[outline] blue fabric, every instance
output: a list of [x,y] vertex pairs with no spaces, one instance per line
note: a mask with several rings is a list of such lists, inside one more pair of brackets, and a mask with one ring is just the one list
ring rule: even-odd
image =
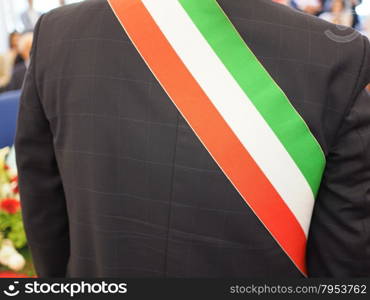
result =
[[13,145],[14,143],[16,128],[16,123],[19,105],[19,102],[21,91],[13,91],[0,94],[0,148]]

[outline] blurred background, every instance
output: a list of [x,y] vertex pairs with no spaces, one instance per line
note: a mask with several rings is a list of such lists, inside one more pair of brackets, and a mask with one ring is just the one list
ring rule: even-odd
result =
[[[18,277],[35,276],[34,270],[24,231],[21,215],[21,209],[19,199],[17,172],[15,164],[14,150],[12,146],[14,142],[17,113],[23,80],[28,66],[33,38],[34,27],[40,15],[60,6],[82,1],[76,0],[0,0],[0,277]],[[349,26],[355,28],[361,33],[370,37],[370,0],[271,0],[318,17],[339,25]],[[247,1],[260,1],[258,0],[243,0]]]
[[[8,47],[8,34],[14,31],[23,32],[32,29],[32,21],[37,20],[37,14],[44,13],[61,5],[79,2],[79,0],[67,0],[63,1],[57,0],[35,0],[31,1],[25,0],[0,0],[0,53],[6,51]],[[33,2],[33,8],[36,14],[29,12],[28,17],[29,20],[27,20],[27,16],[23,14],[30,8],[30,2]]]

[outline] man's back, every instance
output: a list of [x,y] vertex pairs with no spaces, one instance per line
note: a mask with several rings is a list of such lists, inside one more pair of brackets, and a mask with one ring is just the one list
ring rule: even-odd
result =
[[[38,272],[42,276],[64,276],[66,269],[68,276],[173,277],[300,277],[300,273],[246,204],[199,141],[154,77],[123,30],[106,1],[90,0],[53,11],[42,18],[36,30],[33,59],[24,88],[16,145],[24,219],[28,238]],[[368,229],[370,225],[368,188],[370,177],[361,168],[369,168],[369,138],[370,108],[368,96],[362,91],[369,78],[369,44],[365,39],[349,30],[343,31],[327,23],[265,0],[222,0],[218,1],[243,38],[289,98],[292,104],[308,125],[327,157],[327,166],[313,217],[308,248],[308,264],[310,276],[364,276],[370,274]]]

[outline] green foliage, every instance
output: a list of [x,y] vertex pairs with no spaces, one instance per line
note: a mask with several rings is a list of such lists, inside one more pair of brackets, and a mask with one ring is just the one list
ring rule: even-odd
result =
[[3,211],[0,211],[0,231],[2,234],[3,238],[11,239],[15,247],[19,249],[24,247],[25,246],[27,242],[22,220],[21,212],[20,211],[14,214],[9,214]]

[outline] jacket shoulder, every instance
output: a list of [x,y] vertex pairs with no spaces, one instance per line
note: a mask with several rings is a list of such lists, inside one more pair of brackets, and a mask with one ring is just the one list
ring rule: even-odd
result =
[[276,3],[270,0],[235,0],[231,1],[225,0],[218,0],[221,6],[237,28],[248,45],[254,50],[256,55],[261,58],[268,57],[273,58],[277,56],[284,59],[313,64],[335,70],[339,68],[342,72],[354,74],[358,73],[364,54],[364,47],[367,42],[360,33],[351,28],[336,25],[316,17],[299,11],[293,8]]
[[95,10],[108,9],[109,5],[107,1],[105,0],[86,0],[84,1],[72,4],[62,6],[52,10],[45,14],[50,18],[50,19],[62,17],[62,18],[67,16],[71,14],[75,14],[75,15],[83,12],[88,13],[90,13]]
[[70,41],[87,38],[95,38],[100,35],[104,35],[107,26],[109,29],[115,25],[116,21],[107,1],[103,0],[88,0],[76,3],[57,8],[43,15],[39,23],[40,28],[37,36],[39,48],[46,48],[52,44],[61,44]]
[[368,40],[358,32],[351,28],[336,25],[285,6],[277,4],[269,0],[250,1],[244,0],[218,0],[226,13],[244,40],[277,83],[287,95],[292,104],[305,121],[325,151],[328,149],[344,117],[369,80],[370,49]]
[[107,1],[103,0],[86,0],[84,1],[59,7],[50,11],[44,15],[42,20],[41,29],[46,32],[50,32],[51,30],[58,31],[58,36],[63,33],[67,33],[71,30],[78,32],[91,28],[93,24],[100,21],[99,15],[103,12],[105,12],[110,9]]

